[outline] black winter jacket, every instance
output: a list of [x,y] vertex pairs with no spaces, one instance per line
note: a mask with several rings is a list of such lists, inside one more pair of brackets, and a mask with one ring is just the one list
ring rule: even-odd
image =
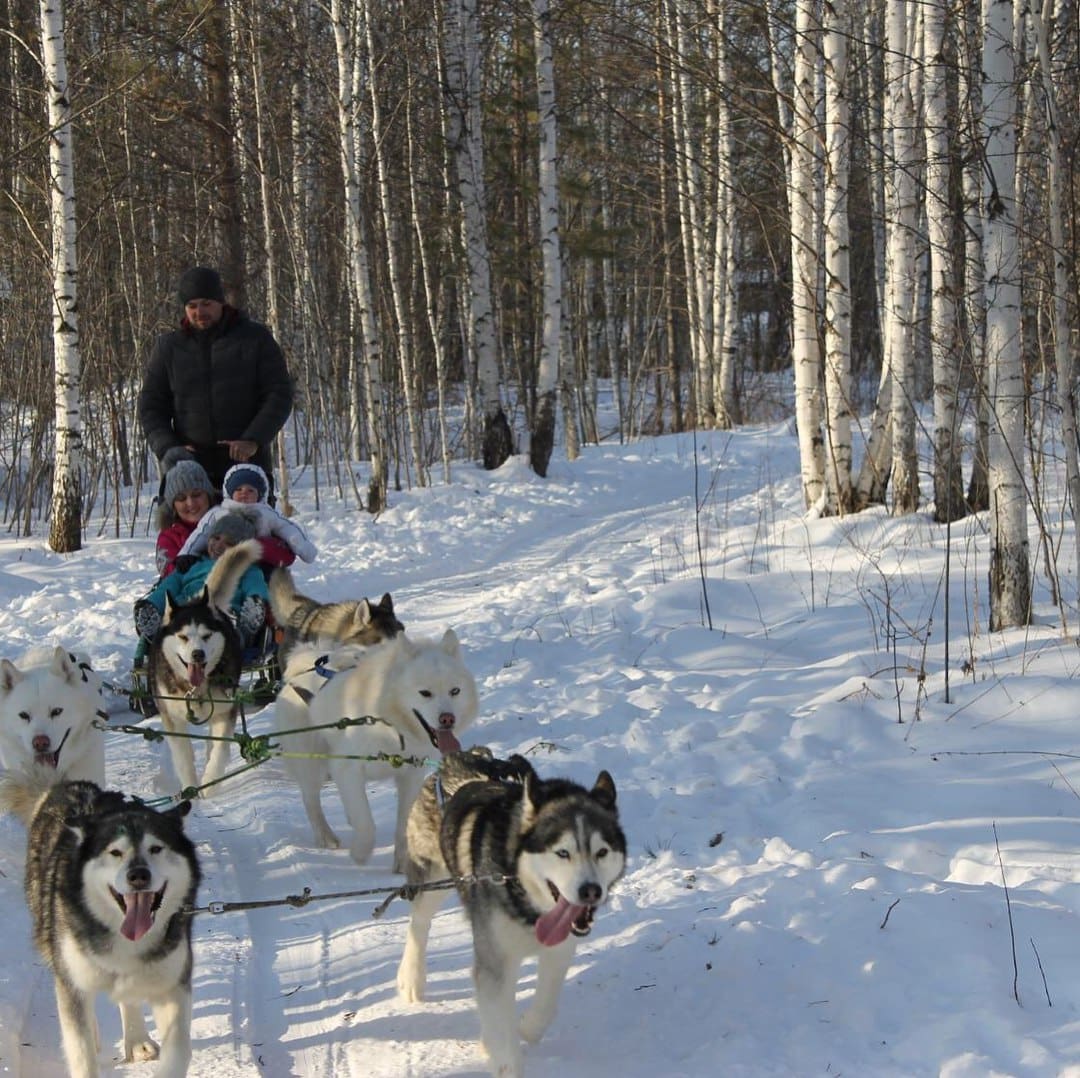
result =
[[222,440],[251,440],[260,446],[254,461],[270,474],[272,466],[272,442],[292,412],[293,386],[282,351],[268,328],[226,305],[220,323],[208,332],[196,332],[184,318],[179,329],[158,336],[146,369],[137,407],[139,422],[153,452],[159,459],[172,447],[191,444],[214,484],[220,487],[225,472],[231,465],[227,448],[217,445]]

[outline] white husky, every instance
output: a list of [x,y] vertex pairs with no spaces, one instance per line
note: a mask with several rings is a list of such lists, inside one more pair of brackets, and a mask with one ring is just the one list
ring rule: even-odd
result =
[[36,763],[56,770],[58,779],[92,781],[100,785],[105,784],[105,751],[103,731],[94,726],[94,719],[105,716],[101,694],[102,682],[84,659],[58,647],[30,649],[17,664],[7,659],[0,660],[0,761],[9,771],[28,771]]
[[[403,872],[406,862],[406,821],[427,771],[422,762],[434,751],[441,754],[461,748],[456,736],[476,718],[478,707],[475,681],[465,665],[457,636],[450,629],[439,639],[410,639],[403,634],[369,649],[341,649],[330,658],[337,672],[316,670],[317,649],[300,648],[291,655],[275,706],[280,730],[304,730],[281,738],[287,769],[298,784],[317,845],[336,849],[342,844],[327,821],[321,805],[320,788],[330,778],[336,783],[352,833],[348,851],[357,863],[365,864],[375,847],[375,829],[366,789],[367,780],[392,777],[397,784],[398,800],[394,850],[394,871]],[[329,726],[343,719],[361,719],[365,722],[340,728]],[[394,767],[391,757],[415,760]],[[293,758],[292,754],[314,754],[314,758]]]

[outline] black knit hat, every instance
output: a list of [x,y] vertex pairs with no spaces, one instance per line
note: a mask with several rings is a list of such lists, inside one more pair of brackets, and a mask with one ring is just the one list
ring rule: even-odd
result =
[[184,306],[193,299],[209,299],[222,303],[226,302],[221,278],[217,271],[211,268],[202,266],[189,269],[181,277],[178,284],[177,293],[180,305]]
[[208,539],[214,536],[219,536],[228,540],[235,544],[255,537],[257,532],[256,525],[251,519],[239,512],[230,511],[221,514],[212,523],[207,536]]

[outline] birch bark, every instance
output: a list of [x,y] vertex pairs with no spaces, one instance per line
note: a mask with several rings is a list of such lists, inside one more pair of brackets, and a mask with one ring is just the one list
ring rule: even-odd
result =
[[989,405],[988,474],[990,501],[991,558],[990,563],[990,630],[1027,624],[1030,618],[1031,592],[1030,564],[1023,448],[1025,388],[1021,359],[1019,263],[1016,224],[1015,171],[1017,149],[1014,36],[1015,14],[1012,0],[983,0],[983,124],[986,152],[984,190],[984,254],[986,302],[986,347]]
[[42,0],[39,8],[49,128],[48,151],[52,277],[55,428],[55,453],[50,526],[50,548],[58,554],[81,550],[82,513],[81,508],[82,406],[79,387],[81,367],[77,297],[77,231],[73,139],[66,59],[64,10],[62,0]]
[[538,122],[538,220],[543,273],[541,346],[537,377],[537,400],[530,441],[530,465],[537,475],[546,476],[554,443],[556,396],[560,359],[562,266],[558,196],[556,103],[549,3],[545,0],[534,0],[533,11],[536,66]]

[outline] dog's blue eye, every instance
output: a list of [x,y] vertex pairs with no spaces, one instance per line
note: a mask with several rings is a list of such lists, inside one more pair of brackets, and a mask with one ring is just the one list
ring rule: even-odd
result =
[[557,856],[562,859],[570,859],[570,854],[568,850],[560,849],[555,852]]

